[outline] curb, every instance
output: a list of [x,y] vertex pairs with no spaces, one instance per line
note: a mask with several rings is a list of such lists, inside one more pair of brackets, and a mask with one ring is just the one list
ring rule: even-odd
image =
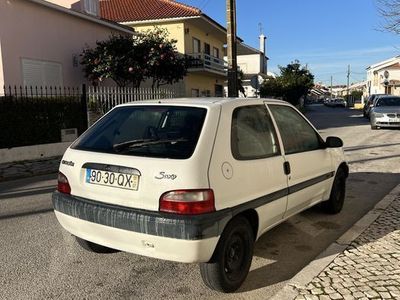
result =
[[358,221],[347,231],[321,253],[312,261],[287,282],[281,290],[269,299],[276,300],[292,300],[298,296],[298,293],[295,287],[304,287],[316,277],[361,234],[376,220],[395,199],[400,193],[400,183],[381,200],[363,217]]

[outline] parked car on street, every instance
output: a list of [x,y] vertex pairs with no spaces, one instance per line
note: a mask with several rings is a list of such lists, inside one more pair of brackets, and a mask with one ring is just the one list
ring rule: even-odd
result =
[[383,127],[400,127],[400,97],[392,96],[380,96],[377,100],[374,106],[370,111],[370,119],[371,129],[377,129]]
[[204,98],[137,102],[117,106],[91,127],[68,148],[61,161],[58,178],[58,189],[52,197],[56,217],[62,226],[77,238],[79,244],[89,251],[104,252],[111,248],[155,258],[188,263],[199,262],[202,280],[210,288],[225,292],[232,292],[239,288],[247,276],[252,260],[254,243],[265,232],[292,216],[318,203],[329,213],[340,213],[344,203],[346,179],[349,171],[342,148],[342,139],[329,136],[325,141],[308,120],[292,105],[280,100]]
[[368,98],[365,102],[363,108],[363,115],[365,118],[369,118],[370,116],[369,117],[370,110],[373,106],[376,100],[381,96],[385,96],[385,94],[373,94],[368,97]]
[[325,105],[331,107],[347,107],[347,103],[345,99],[341,98],[333,98],[335,99],[326,100],[328,101],[324,102]]

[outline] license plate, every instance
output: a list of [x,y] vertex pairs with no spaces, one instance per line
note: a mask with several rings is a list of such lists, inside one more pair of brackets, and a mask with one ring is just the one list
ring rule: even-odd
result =
[[130,174],[114,172],[106,171],[91,169],[86,169],[86,177],[85,179],[86,183],[107,186],[124,189],[131,190],[138,190],[139,180],[139,176],[135,174]]

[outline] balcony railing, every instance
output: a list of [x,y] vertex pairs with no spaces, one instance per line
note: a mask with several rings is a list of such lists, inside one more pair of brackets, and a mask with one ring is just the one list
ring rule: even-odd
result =
[[190,69],[203,70],[207,70],[224,75],[228,74],[227,73],[227,63],[222,59],[203,53],[190,53],[192,54],[188,54],[188,67],[190,71]]

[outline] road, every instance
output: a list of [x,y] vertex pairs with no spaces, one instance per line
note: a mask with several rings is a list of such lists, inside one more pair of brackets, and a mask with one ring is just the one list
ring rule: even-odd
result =
[[321,106],[310,106],[307,114],[324,136],[335,135],[343,138],[351,173],[348,180],[346,200],[343,212],[334,216],[324,214],[319,207],[314,207],[288,220],[262,236],[256,244],[252,267],[247,279],[241,289],[233,295],[224,295],[207,289],[202,283],[197,264],[181,264],[148,258],[121,252],[110,254],[95,254],[87,252],[79,247],[72,236],[62,229],[52,212],[50,195],[55,185],[54,175],[37,177],[9,182],[0,183],[0,299],[139,299],[215,299],[266,299],[275,294],[285,283],[342,234],[367,212],[385,195],[400,182],[400,130],[385,130],[371,131],[368,123],[359,111],[340,108],[329,108]]

